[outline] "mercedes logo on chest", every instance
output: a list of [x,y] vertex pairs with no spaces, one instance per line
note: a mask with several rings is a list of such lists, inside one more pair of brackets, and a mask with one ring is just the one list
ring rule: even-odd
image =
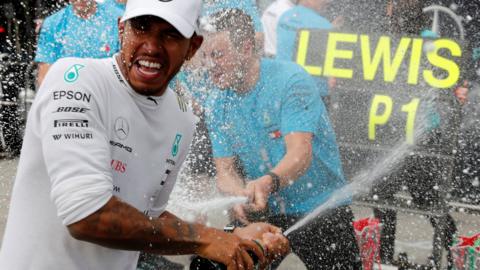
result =
[[121,140],[124,140],[128,137],[129,133],[129,125],[126,119],[122,117],[118,117],[115,121],[114,128],[115,133],[117,137]]

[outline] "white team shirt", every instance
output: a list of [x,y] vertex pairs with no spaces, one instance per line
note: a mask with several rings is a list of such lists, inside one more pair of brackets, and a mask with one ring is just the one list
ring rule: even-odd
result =
[[125,270],[136,269],[139,252],[111,249],[71,238],[66,226],[81,220],[101,208],[113,195],[150,216],[159,216],[164,210],[176,180],[177,173],[186,156],[193,135],[196,119],[184,102],[170,88],[160,97],[148,97],[137,94],[126,82],[114,58],[100,60],[68,58],[59,61],[52,66],[41,87],[29,114],[21,157],[12,195],[10,210],[0,256],[0,269],[31,270],[63,269],[68,270]]
[[276,34],[278,22],[282,14],[294,6],[294,4],[289,0],[277,0],[270,4],[264,12],[261,19],[265,35],[264,48],[266,55],[272,56],[276,55],[277,45],[277,32]]

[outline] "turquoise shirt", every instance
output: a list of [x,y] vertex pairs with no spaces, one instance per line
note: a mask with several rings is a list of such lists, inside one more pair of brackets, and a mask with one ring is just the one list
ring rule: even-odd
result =
[[[284,13],[279,20],[277,28],[277,50],[276,59],[290,61],[295,61],[295,52],[297,36],[297,32],[301,29],[331,29],[332,25],[329,21],[313,10],[305,7],[301,5],[297,5]],[[316,77],[316,79],[321,96],[328,96],[328,88],[327,79]]]
[[107,0],[102,4],[105,5],[109,8],[114,8],[119,9],[123,11],[125,11],[126,4],[117,2],[116,0]]
[[263,32],[262,24],[261,21],[258,9],[254,0],[208,0],[204,1],[203,12],[202,16],[208,16],[217,12],[223,9],[239,9],[243,11],[252,18],[256,33],[257,32]]
[[123,10],[103,4],[97,5],[97,12],[88,19],[83,19],[75,15],[72,5],[69,5],[63,9],[46,18],[43,23],[41,32],[39,37],[35,61],[51,64],[63,57],[98,58],[110,57],[115,53],[119,51],[118,28],[117,22],[119,17],[123,16]]
[[289,62],[262,58],[260,79],[254,88],[245,94],[239,94],[230,90],[220,91],[212,104],[207,104],[206,119],[212,142],[213,153],[216,158],[237,156],[241,161],[247,179],[255,179],[264,175],[280,162],[286,153],[285,136],[293,132],[308,132],[313,134],[313,159],[307,172],[290,186],[283,189],[278,193],[278,198],[272,195],[268,205],[275,214],[282,213],[280,205],[284,205],[285,213],[301,215],[310,212],[330,197],[331,193],[345,184],[338,148],[333,130],[315,82],[299,65]]

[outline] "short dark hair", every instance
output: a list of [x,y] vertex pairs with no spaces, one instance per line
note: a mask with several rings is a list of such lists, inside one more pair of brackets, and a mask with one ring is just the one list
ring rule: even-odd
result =
[[203,30],[210,32],[221,32],[225,31],[229,33],[230,40],[237,49],[242,48],[247,42],[251,42],[254,48],[255,46],[255,31],[252,18],[240,9],[224,9],[217,12],[207,17],[206,22],[207,26],[205,26]]

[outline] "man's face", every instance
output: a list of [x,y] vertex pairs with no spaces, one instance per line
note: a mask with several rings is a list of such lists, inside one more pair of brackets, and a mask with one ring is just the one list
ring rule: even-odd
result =
[[204,39],[200,36],[194,36],[190,39],[185,38],[180,32],[169,23],[162,19],[152,16],[143,16],[129,20],[124,24],[120,24],[120,37],[122,46],[120,54],[122,63],[122,70],[133,89],[140,94],[145,95],[162,95],[169,82],[180,69],[185,60],[192,58]]
[[219,32],[209,36],[203,51],[207,59],[210,78],[215,85],[221,89],[233,88],[242,82],[243,82],[245,73],[245,62],[247,55],[241,52],[233,45],[227,32]]

